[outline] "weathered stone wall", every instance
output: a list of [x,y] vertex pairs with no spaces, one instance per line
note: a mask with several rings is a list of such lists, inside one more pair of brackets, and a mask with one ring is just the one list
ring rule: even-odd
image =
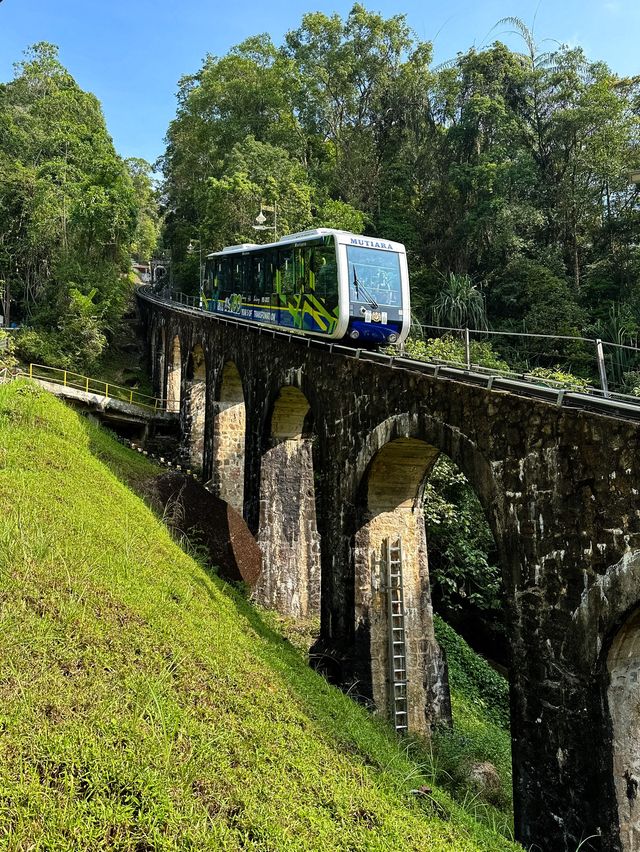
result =
[[175,335],[172,339],[167,358],[167,369],[166,392],[167,407],[168,411],[176,413],[180,411],[181,387],[181,376],[182,368],[180,344],[179,336]]
[[223,365],[220,394],[214,406],[212,486],[214,492],[240,513],[243,511],[244,497],[244,464],[246,433],[246,412],[241,379],[235,364],[229,362]]
[[259,544],[263,555],[263,569],[254,591],[254,596],[259,603],[288,615],[303,617],[320,613],[320,546],[316,520],[311,440],[304,438],[282,440],[264,454],[261,468]]
[[369,645],[371,693],[374,705],[385,714],[389,713],[392,697],[389,652],[388,588],[383,550],[385,540],[401,543],[406,645],[406,659],[409,729],[426,735],[435,719],[427,700],[428,681],[426,673],[434,670],[429,662],[436,652],[428,572],[427,548],[421,487],[439,452],[424,442],[402,438],[385,444],[375,456],[360,485],[364,506],[361,524],[355,535],[354,571],[355,575],[355,629],[360,641]]
[[372,683],[371,648],[357,618],[354,542],[363,520],[361,483],[380,448],[397,437],[421,440],[448,456],[461,468],[478,494],[494,534],[504,578],[512,661],[512,722],[516,834],[523,844],[548,852],[573,852],[585,837],[600,834],[581,849],[621,850],[611,714],[608,703],[607,652],[616,633],[640,600],[639,425],[615,419],[344,357],[307,341],[287,340],[251,329],[242,330],[207,317],[197,318],[154,307],[155,322],[168,326],[168,339],[179,333],[183,352],[201,337],[207,349],[239,364],[247,408],[245,515],[254,534],[259,528],[262,456],[268,444],[269,414],[283,385],[297,385],[309,402],[313,418],[313,462],[322,569],[322,637],[317,649],[338,682]]
[[389,649],[388,589],[382,542],[388,538],[393,542],[401,539],[403,558],[403,587],[406,645],[406,664],[409,730],[428,735],[433,718],[427,705],[427,686],[424,675],[429,669],[429,659],[435,649],[432,611],[429,590],[426,540],[423,510],[401,507],[391,512],[383,512],[369,517],[356,535],[355,556],[355,581],[356,585],[355,620],[356,633],[368,637],[371,663],[371,690],[374,706],[385,716],[389,715],[391,704]]
[[263,555],[263,570],[254,592],[256,600],[285,614],[301,617],[318,614],[320,609],[320,543],[317,529],[312,448],[311,426],[307,418],[310,410],[309,402],[298,387],[286,385],[280,389],[272,411],[268,444],[261,458],[260,511],[258,539]]
[[150,361],[152,378],[153,392],[162,402],[164,402],[167,385],[166,379],[168,347],[166,339],[166,328],[163,326],[154,326],[151,335],[151,344]]
[[207,392],[206,369],[204,352],[201,346],[197,345],[190,355],[187,367],[187,378],[185,390],[185,408],[184,417],[186,442],[189,461],[192,467],[202,471],[204,460]]
[[640,806],[638,786],[640,782],[640,609],[637,609],[625,623],[616,636],[608,655],[607,666],[609,675],[608,706],[612,721],[613,755],[613,772],[620,826],[620,838],[624,852],[636,852],[640,847]]

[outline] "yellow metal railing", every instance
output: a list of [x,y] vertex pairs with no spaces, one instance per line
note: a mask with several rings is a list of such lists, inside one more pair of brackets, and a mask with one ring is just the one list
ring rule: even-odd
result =
[[33,363],[29,363],[28,378],[39,379],[82,391],[102,396],[108,399],[113,399],[156,411],[166,411],[166,402],[156,397],[141,393],[136,390],[114,384],[66,370]]

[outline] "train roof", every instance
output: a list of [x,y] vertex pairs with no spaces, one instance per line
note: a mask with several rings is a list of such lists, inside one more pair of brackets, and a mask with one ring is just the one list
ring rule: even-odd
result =
[[[333,235],[360,241],[364,244],[377,242],[374,238],[366,237],[342,230],[327,228],[317,228],[303,231],[281,237],[278,241],[266,244],[246,243],[225,247],[220,251],[207,254],[208,258],[229,254],[245,252],[260,248],[263,249],[277,247],[281,245],[324,236]],[[388,240],[379,240],[386,245],[392,246],[404,252],[404,247],[402,244],[393,242]]]

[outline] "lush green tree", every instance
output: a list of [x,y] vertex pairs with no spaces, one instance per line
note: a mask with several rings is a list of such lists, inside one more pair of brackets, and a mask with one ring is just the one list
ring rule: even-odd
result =
[[493,316],[531,333],[579,336],[585,321],[584,312],[578,303],[567,278],[554,272],[546,265],[521,257],[517,257],[505,266],[501,274],[497,276],[491,293]]
[[321,142],[313,147],[322,155],[313,172],[326,181],[333,196],[349,203],[371,215],[381,210],[380,193],[385,187],[384,171],[402,143],[402,130],[408,123],[411,97],[419,86],[427,85],[430,48],[416,42],[403,14],[386,19],[356,3],[344,22],[337,14],[330,16],[317,12],[305,14],[299,28],[286,34],[286,53],[298,71],[299,82],[296,106],[307,134]]
[[283,149],[247,136],[244,141],[235,145],[225,160],[220,178],[210,177],[206,192],[206,210],[203,226],[210,244],[218,249],[229,243],[256,242],[273,240],[273,231],[256,232],[252,227],[263,202],[275,208],[278,230],[281,235],[309,226],[312,220],[311,203],[312,189],[308,182],[305,168]]
[[550,172],[548,190],[549,207],[546,211],[551,233],[562,246],[566,266],[572,276],[576,292],[581,292],[583,269],[591,258],[593,241],[606,233],[605,241],[610,243],[614,228],[614,221],[625,208],[628,189],[628,173],[633,166],[638,138],[638,119],[629,110],[625,98],[620,96],[616,78],[603,63],[588,64],[581,50],[560,52],[551,77],[550,97],[552,105],[548,128]]
[[[26,59],[17,65],[15,79],[0,87],[0,277],[8,281],[15,304],[14,316],[33,327],[35,333],[48,337],[51,360],[63,361],[72,355],[81,361],[92,361],[103,348],[105,330],[115,322],[124,302],[131,245],[138,222],[137,194],[128,170],[113,148],[97,98],[81,90],[57,57],[57,48],[43,42],[27,51]],[[81,299],[88,299],[92,307],[88,313]],[[87,324],[88,334],[81,333],[82,322]]]
[[439,72],[430,93],[431,125],[427,130],[417,172],[420,199],[418,210],[423,239],[422,254],[442,271],[484,276],[516,251],[525,251],[533,245],[538,215],[530,199],[536,176],[535,164],[523,141],[526,129],[523,113],[527,97],[528,72],[521,59],[501,44],[481,52],[470,51]]
[[125,162],[128,171],[134,188],[137,211],[137,221],[131,249],[132,254],[139,262],[149,262],[158,243],[160,231],[160,223],[156,193],[152,178],[152,165],[142,158],[128,158]]
[[[170,124],[167,135],[167,149],[162,161],[165,178],[164,197],[167,212],[164,239],[171,252],[180,279],[180,269],[190,270],[187,247],[193,239],[204,239],[208,249],[226,242],[228,236],[202,232],[205,219],[211,218],[212,180],[230,181],[232,166],[229,160],[236,144],[242,146],[249,137],[256,143],[267,145],[304,162],[307,155],[306,140],[293,106],[296,77],[292,64],[273,44],[269,36],[263,35],[248,39],[221,58],[208,56],[199,72],[180,81],[177,116]],[[246,216],[254,214],[255,198],[250,194],[242,199],[252,205]],[[237,221],[230,231],[237,230]]]
[[[208,249],[225,242],[236,233],[246,237],[256,200],[263,197],[282,210],[282,224],[295,231],[312,223],[360,231],[382,222],[390,238],[411,237],[413,193],[410,161],[418,155],[409,142],[418,104],[424,101],[430,48],[415,41],[402,15],[386,19],[356,4],[346,20],[316,12],[305,16],[300,27],[288,33],[283,46],[277,49],[266,35],[248,39],[221,58],[207,57],[200,72],[181,81],[176,119],[170,125],[163,164],[167,213],[165,236],[179,271],[188,266],[186,251],[190,241],[203,235]],[[255,166],[234,168],[242,146],[270,146],[261,150],[276,170],[268,182],[251,177]],[[309,202],[296,198],[296,188],[276,171],[286,161],[291,175],[297,163],[296,183]],[[227,227],[213,206],[220,201],[233,220]]]
[[367,225],[367,216],[360,210],[345,202],[328,197],[320,206],[316,208],[315,223],[319,227],[333,228],[358,234],[364,232]]

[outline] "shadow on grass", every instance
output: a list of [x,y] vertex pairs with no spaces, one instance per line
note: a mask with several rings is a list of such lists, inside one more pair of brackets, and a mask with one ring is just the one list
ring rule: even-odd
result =
[[[222,593],[233,606],[242,625],[260,640],[255,645],[255,654],[264,661],[265,667],[281,679],[283,686],[317,730],[361,765],[392,773],[401,795],[408,795],[409,788],[436,782],[448,787],[437,768],[438,756],[434,754],[429,743],[419,738],[409,737],[400,741],[390,724],[380,717],[373,716],[349,697],[327,682],[307,664],[300,650],[265,620],[263,616],[246,597],[246,589],[224,581],[219,577],[215,566],[206,563],[200,553],[190,553],[187,548],[186,553],[201,570],[193,573],[193,579],[211,601],[212,610],[219,606],[218,593]],[[159,520],[163,521],[162,506],[150,499],[150,485],[155,477],[165,471],[122,445],[104,430],[80,418],[87,437],[89,450],[122,483],[136,492]],[[448,811],[452,804],[435,791],[440,806]],[[459,790],[450,790],[456,798],[461,799]]]
[[[299,649],[272,627],[246,597],[246,589],[239,585],[227,583],[218,576],[216,566],[207,564],[199,554],[189,553],[187,548],[187,553],[201,570],[201,575],[194,575],[195,581],[215,606],[219,604],[213,586],[230,601],[244,625],[262,642],[256,642],[255,651],[282,680],[285,687],[314,724],[353,757],[358,757],[363,764],[385,769],[398,761],[407,760],[407,745],[401,746],[394,731],[384,719],[371,716],[365,709],[325,680],[308,665]],[[165,471],[118,442],[116,437],[105,430],[79,417],[88,442],[89,451],[123,484],[134,491],[159,520],[163,521],[161,503],[154,497],[153,480]]]

